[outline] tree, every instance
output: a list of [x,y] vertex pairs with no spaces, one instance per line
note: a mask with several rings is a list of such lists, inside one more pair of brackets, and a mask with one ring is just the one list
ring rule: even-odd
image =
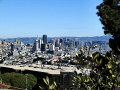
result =
[[87,68],[91,68],[90,76],[84,73],[77,74],[75,71],[73,82],[74,82],[73,86],[75,86],[72,88],[76,88],[78,90],[82,89],[83,90],[119,90],[120,88],[120,56],[119,58],[120,52],[120,0],[103,0],[103,4],[102,2],[98,7],[97,5],[98,12],[98,16],[100,16],[100,20],[103,25],[104,33],[107,34],[111,34],[113,38],[109,40],[109,44],[112,49],[112,51],[111,52],[107,52],[105,56],[104,56],[99,53],[98,52],[93,54],[92,51],[92,49],[94,49],[92,45],[88,47],[90,48],[89,49],[88,54],[90,51],[90,55],[86,56],[84,52],[86,52],[86,49],[82,48],[81,50],[81,54],[78,55],[77,53],[76,58],[78,62],[79,63],[83,65],[78,66],[78,69],[84,70],[82,69]]
[[[9,85],[13,86],[24,89],[26,88],[26,76],[24,74],[16,73],[4,73],[6,74],[2,74],[2,79],[4,83]],[[27,79],[28,83],[27,81],[28,85],[27,83],[27,88],[30,90],[35,86],[37,82],[37,78],[31,74],[28,74]]]
[[89,49],[90,55],[86,56],[85,53],[87,49],[82,48],[81,50],[81,54],[76,54],[76,58],[78,62],[79,63],[83,65],[78,66],[78,70],[79,69],[82,71],[85,67],[85,69],[89,69],[90,67],[91,71],[90,74],[83,73],[83,72],[79,74],[78,75],[76,71],[73,77],[73,89],[76,90],[119,90],[120,88],[120,61],[117,55],[115,55],[111,52],[109,52],[104,56],[100,55],[98,52],[94,53],[92,53],[92,48],[93,50],[95,46],[90,46]]
[[103,3],[102,3],[98,6],[97,7],[98,10],[97,15],[100,16],[100,20],[101,22],[104,26],[103,25],[104,33],[107,34],[111,34],[113,38],[114,39],[111,39],[109,40],[110,46],[115,53],[120,54],[120,49],[119,51],[120,45],[120,41],[119,43],[120,37],[120,0],[103,0]]

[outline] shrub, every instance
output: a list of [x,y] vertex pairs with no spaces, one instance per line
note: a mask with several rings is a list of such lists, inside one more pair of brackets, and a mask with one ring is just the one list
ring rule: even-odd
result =
[[[16,73],[6,73],[2,75],[2,79],[5,84],[8,84],[12,86],[25,89],[26,87],[26,76],[24,74]],[[27,79],[27,87],[28,89],[32,89],[36,84],[37,82],[37,78],[34,76],[30,74],[28,74]]]

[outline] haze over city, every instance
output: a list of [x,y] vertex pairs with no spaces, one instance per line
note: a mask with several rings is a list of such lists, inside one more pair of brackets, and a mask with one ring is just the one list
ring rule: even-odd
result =
[[0,38],[6,38],[25,37],[33,37],[39,35],[40,37],[44,34],[46,34],[50,37],[70,36],[84,37],[85,36],[100,36],[104,35],[103,33],[102,26],[99,20],[99,17],[96,15],[97,11],[96,6],[100,4],[103,1],[101,0],[56,0],[34,0],[36,1],[30,0],[0,0],[0,13],[1,11],[0,18]]

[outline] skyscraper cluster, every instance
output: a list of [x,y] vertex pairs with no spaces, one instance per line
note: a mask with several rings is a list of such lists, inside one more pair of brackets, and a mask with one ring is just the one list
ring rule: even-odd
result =
[[[37,35],[36,41],[35,39],[34,43],[24,44],[24,43],[19,41],[19,40],[14,41],[14,42],[12,41],[8,42],[5,40],[1,41],[0,39],[0,54],[2,53],[3,56],[15,56],[19,55],[24,56],[29,55],[29,56],[36,53],[41,55],[42,54],[52,54],[57,56],[61,56],[61,55],[73,53],[77,51],[79,52],[80,48],[83,47],[89,46],[89,43],[91,42],[86,42],[80,41],[76,38],[47,38],[47,35],[43,35],[42,38],[39,38]],[[99,44],[100,42],[93,42],[94,45],[94,43],[99,45],[100,46],[102,46],[96,50],[99,52],[99,51],[103,52],[104,51],[100,48],[106,47],[104,49],[105,51],[109,50],[108,45],[104,45],[104,41],[103,43],[101,42],[101,44]]]

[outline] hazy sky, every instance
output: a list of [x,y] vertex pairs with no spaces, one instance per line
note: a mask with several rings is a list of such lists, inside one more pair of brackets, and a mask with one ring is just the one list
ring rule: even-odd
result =
[[103,1],[101,0],[0,0],[0,38],[4,38],[23,37],[31,37],[39,35],[40,37],[44,34],[46,34],[50,37],[59,36],[79,36],[77,37],[86,36],[99,36],[104,35],[103,33],[102,26],[99,20],[99,18],[96,14],[97,11],[96,6],[100,4]]

